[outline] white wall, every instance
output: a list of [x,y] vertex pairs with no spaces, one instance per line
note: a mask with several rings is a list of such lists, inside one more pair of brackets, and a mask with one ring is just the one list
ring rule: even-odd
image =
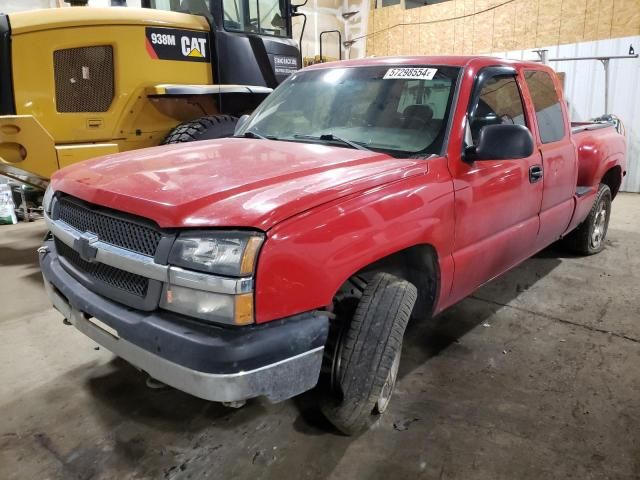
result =
[[[368,0],[309,0],[306,6],[299,9],[308,17],[302,43],[302,57],[313,57],[319,54],[319,36],[321,32],[329,30],[337,30],[341,32],[343,42],[348,39],[365,33],[369,11]],[[337,34],[326,34],[323,40],[323,55],[335,58],[339,57]],[[358,58],[364,55],[364,42],[357,42],[350,50],[341,46],[343,58]],[[302,24],[302,17],[296,17],[293,22],[293,38],[297,41],[300,37],[300,32]],[[346,20],[342,17],[342,13],[357,11],[356,15]],[[292,0],[296,3],[302,3],[298,0]]]
[[5,13],[11,13],[19,11],[37,9],[55,7],[57,3],[56,0],[0,0],[0,12]]
[[[621,188],[626,191],[640,192],[640,59],[610,60],[609,112],[621,118],[626,128],[628,145],[628,172]],[[605,82],[604,69],[600,61],[593,60],[549,62],[550,66],[560,72],[565,72],[565,95],[569,103],[571,118],[575,121],[586,120],[604,114],[604,100]],[[640,35],[615,39],[611,39],[547,47],[549,58],[627,55],[631,44],[637,53],[640,52]],[[539,57],[531,49],[506,52],[495,52],[491,55],[510,58],[531,60]]]
[[[94,7],[106,7],[110,6],[110,0],[89,0],[89,6]],[[141,3],[140,0],[127,0],[127,6],[129,7],[140,8]]]
[[[5,13],[11,13],[19,11],[57,7],[59,2],[56,0],[0,0],[0,12]],[[95,7],[106,7],[110,6],[110,0],[89,0],[89,5]],[[141,0],[127,0],[127,5],[130,7],[140,7],[141,3]]]

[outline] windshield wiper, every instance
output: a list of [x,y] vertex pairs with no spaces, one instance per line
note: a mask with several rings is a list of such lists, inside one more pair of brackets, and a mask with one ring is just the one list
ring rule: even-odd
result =
[[322,141],[333,142],[337,142],[355,149],[366,151],[372,151],[361,144],[349,140],[338,137],[332,134],[324,134],[319,136],[307,135],[303,135],[297,134],[292,136],[293,138],[300,139],[317,140]]
[[270,136],[268,137],[257,133],[252,131],[246,131],[241,135],[234,135],[235,138],[249,138],[267,140],[265,139],[275,140],[276,138],[277,137]]

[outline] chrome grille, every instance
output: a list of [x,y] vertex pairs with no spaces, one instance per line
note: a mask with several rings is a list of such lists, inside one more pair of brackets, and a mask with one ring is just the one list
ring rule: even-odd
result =
[[140,297],[145,297],[148,289],[149,281],[147,278],[134,274],[100,263],[88,262],[82,259],[76,251],[56,238],[55,245],[58,255],[67,260],[72,267],[94,279],[98,280],[111,286],[133,295]]
[[114,73],[113,50],[112,46],[93,46],[58,50],[54,52],[54,70],[57,112],[107,112],[114,98]]
[[68,197],[60,197],[57,202],[56,213],[57,218],[61,220],[82,232],[90,232],[96,234],[101,241],[149,256],[154,256],[159,243],[163,235],[153,228],[116,217],[91,208],[80,202]]

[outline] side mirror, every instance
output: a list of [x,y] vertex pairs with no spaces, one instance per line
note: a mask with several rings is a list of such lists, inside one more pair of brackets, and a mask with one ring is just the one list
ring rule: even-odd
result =
[[483,127],[480,131],[477,145],[467,148],[465,152],[465,159],[470,161],[493,160],[519,159],[528,157],[533,154],[534,148],[534,143],[532,135],[528,128],[522,125],[501,124],[499,125],[488,125]]
[[246,115],[243,115],[237,120],[234,132],[234,135],[237,135],[240,130],[246,123],[250,116],[245,114]]

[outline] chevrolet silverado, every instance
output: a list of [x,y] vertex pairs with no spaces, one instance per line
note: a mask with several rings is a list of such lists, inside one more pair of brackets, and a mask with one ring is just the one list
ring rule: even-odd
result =
[[293,74],[248,117],[240,118],[234,137],[114,154],[65,168],[54,175],[43,204],[50,232],[39,252],[46,289],[55,308],[78,330],[159,381],[196,396],[234,406],[261,395],[277,402],[317,387],[320,408],[339,430],[350,435],[366,429],[388,406],[396,381],[405,327],[410,318],[423,322],[560,238],[577,253],[587,255],[603,250],[612,204],[625,172],[626,139],[609,123],[570,124],[558,77],[546,65],[484,57],[400,57],[368,59],[317,65]]

